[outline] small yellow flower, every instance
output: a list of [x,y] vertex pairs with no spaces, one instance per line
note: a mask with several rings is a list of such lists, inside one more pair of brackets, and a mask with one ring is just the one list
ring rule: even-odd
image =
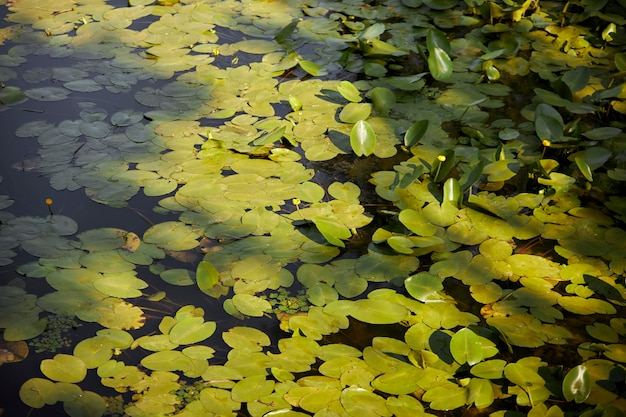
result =
[[438,155],[437,158],[440,162],[442,162],[446,161],[446,156],[444,155]]
[[53,204],[53,200],[51,198],[47,198],[45,199],[45,203],[47,206],[51,206]]
[[542,145],[546,147],[550,147],[551,146],[551,142],[548,140],[542,140]]
[[301,204],[301,200],[297,198],[293,198],[295,199],[292,199],[292,204],[296,205],[297,206]]

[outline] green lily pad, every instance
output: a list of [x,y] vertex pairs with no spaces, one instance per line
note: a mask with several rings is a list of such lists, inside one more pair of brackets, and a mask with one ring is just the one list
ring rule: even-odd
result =
[[568,401],[574,401],[577,403],[582,403],[588,398],[591,392],[591,378],[587,371],[586,367],[583,365],[578,365],[568,371],[563,380],[562,387],[564,397]]
[[24,403],[30,407],[35,408],[41,408],[47,405],[52,405],[56,403],[58,396],[57,387],[54,382],[43,378],[30,378],[20,387],[19,396]]
[[350,137],[350,143],[353,150],[357,156],[368,156],[373,153],[377,143],[376,134],[370,124],[362,119],[356,120],[354,125],[351,130]]
[[572,296],[564,296],[557,299],[558,304],[566,310],[576,314],[589,315],[597,313],[600,314],[613,314],[617,311],[614,306],[606,301],[594,298],[587,298]]
[[401,322],[407,317],[408,311],[404,306],[386,300],[376,299],[366,299],[364,300],[349,301],[343,300],[328,303],[323,311],[330,314],[349,315],[360,321],[373,324],[389,324]]
[[504,374],[504,369],[507,363],[503,360],[499,359],[493,359],[489,360],[475,364],[470,370],[473,375],[481,378],[490,379],[501,379]]
[[27,96],[20,88],[12,86],[4,86],[0,91],[0,106],[8,106],[21,103],[29,98]]
[[368,103],[348,103],[341,111],[339,114],[339,118],[342,122],[347,123],[355,123],[366,120],[370,116],[371,112],[371,105]]
[[437,232],[438,228],[431,223],[424,214],[411,209],[406,209],[401,211],[398,217],[401,223],[414,233],[420,236],[433,236]]
[[205,261],[201,261],[198,265],[196,272],[196,282],[200,290],[205,293],[209,294],[212,288],[219,283],[219,273],[215,267],[210,263]]
[[359,415],[365,417],[383,416],[384,417],[391,416],[391,412],[387,409],[384,398],[366,389],[357,386],[345,388],[341,393],[341,398],[340,400],[343,407],[349,415]]
[[255,328],[238,326],[230,328],[230,329],[222,334],[222,337],[229,346],[235,349],[248,349],[251,351],[262,351],[263,348],[270,345],[270,339],[265,333]]
[[466,363],[471,366],[480,362],[484,359],[493,356],[498,353],[498,351],[494,343],[487,339],[478,335],[468,328],[464,328],[455,333],[450,342],[450,350],[452,355],[457,362],[461,364]]
[[106,338],[102,336],[97,336],[91,338],[85,339],[79,342],[74,348],[73,355],[84,363],[87,369],[97,368],[110,360],[113,354],[113,344]]
[[209,412],[216,415],[229,415],[231,414],[240,408],[240,403],[232,399],[229,391],[216,388],[204,388],[200,393],[199,400],[202,405],[202,412]]
[[439,292],[444,288],[440,278],[431,274],[425,272],[421,272],[407,278],[404,283],[407,290],[411,296],[420,301],[425,302],[438,300],[441,298]]
[[148,243],[152,243],[164,249],[178,251],[187,250],[195,248],[199,243],[196,239],[202,234],[199,230],[183,223],[171,221],[157,224],[151,227],[144,233],[143,240]]
[[425,401],[430,402],[430,407],[435,410],[452,410],[464,406],[467,398],[467,394],[465,389],[455,384],[447,384],[444,386],[438,386],[428,390],[422,398]]
[[134,273],[128,274],[119,273],[114,276],[108,276],[94,281],[93,284],[98,291],[110,296],[122,298],[127,298],[138,297],[142,295],[141,289],[145,288],[149,285],[144,281],[134,276]]
[[347,100],[351,102],[358,103],[363,100],[359,91],[351,82],[347,81],[341,81],[337,88],[338,92]]
[[97,393],[91,391],[83,390],[80,395],[73,395],[71,401],[65,401],[63,405],[64,410],[70,417],[88,417],[92,416],[103,415],[107,408],[106,401]]
[[241,402],[250,402],[268,395],[273,391],[275,383],[272,381],[266,379],[265,375],[256,375],[254,376],[250,376],[239,381],[234,385],[231,391],[231,396],[233,400]]
[[68,90],[63,88],[57,87],[41,87],[27,90],[23,92],[30,98],[35,100],[47,102],[60,101],[65,100],[72,93]]
[[233,306],[242,314],[248,316],[257,317],[261,317],[267,312],[271,311],[272,307],[270,303],[266,300],[262,298],[249,294],[235,294],[232,299]]
[[353,235],[348,228],[343,225],[338,219],[320,216],[316,216],[311,219],[316,226],[318,230],[324,237],[327,241],[333,245],[341,247],[345,247],[345,245],[341,239],[348,239]]
[[198,343],[210,337],[216,330],[216,322],[205,322],[202,317],[188,317],[177,323],[173,326],[169,333],[170,342],[181,345]]
[[43,374],[47,377],[54,381],[74,383],[81,382],[86,376],[87,372],[87,368],[84,362],[77,357],[65,354],[57,354],[51,359],[46,359],[41,362],[40,367]]
[[[394,92],[388,88],[384,87],[375,87],[369,93],[374,107],[377,112],[384,116],[388,116],[389,112],[393,110],[396,105],[397,101],[396,96]],[[406,144],[406,138],[405,140],[405,146]]]

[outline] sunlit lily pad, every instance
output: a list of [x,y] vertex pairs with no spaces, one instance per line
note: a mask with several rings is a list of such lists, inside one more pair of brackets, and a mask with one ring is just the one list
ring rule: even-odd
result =
[[271,304],[266,300],[262,298],[249,294],[237,294],[232,297],[232,302],[235,308],[244,315],[256,317],[261,317],[265,313],[271,311]]
[[195,248],[198,244],[197,238],[200,236],[201,232],[194,228],[183,223],[178,222],[169,221],[157,224],[151,227],[145,232],[143,237],[144,241],[154,244],[164,249],[178,251],[191,249]]
[[179,322],[173,326],[169,333],[170,340],[174,343],[179,344],[193,344],[204,340],[212,335],[216,329],[216,322],[205,322],[202,317],[189,317]]
[[42,361],[40,366],[43,374],[55,381],[75,383],[81,381],[85,378],[87,371],[85,363],[80,359],[74,356],[65,354],[56,354],[53,359],[46,359]]
[[27,405],[34,408],[43,408],[46,404],[51,405],[57,403],[57,388],[54,382],[43,378],[29,378],[20,388],[19,395],[21,400]]

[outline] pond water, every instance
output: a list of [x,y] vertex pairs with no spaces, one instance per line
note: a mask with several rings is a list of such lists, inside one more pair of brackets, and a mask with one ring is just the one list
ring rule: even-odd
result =
[[0,153],[0,413],[4,416],[283,416],[626,416],[626,293],[625,161],[626,6],[621,2],[559,2],[525,1],[389,0],[380,2],[156,0],[0,0]]

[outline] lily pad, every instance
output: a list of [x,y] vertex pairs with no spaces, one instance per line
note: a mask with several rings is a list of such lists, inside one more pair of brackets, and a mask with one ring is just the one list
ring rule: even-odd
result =
[[46,359],[42,361],[40,367],[43,374],[52,380],[62,382],[76,383],[82,381],[86,376],[87,372],[87,368],[84,362],[77,357],[65,354],[56,354],[53,359]]
[[199,230],[183,223],[172,221],[162,222],[151,227],[144,233],[143,240],[148,243],[152,243],[164,249],[179,251],[192,249],[198,246],[198,237],[202,234]]
[[192,344],[200,342],[211,336],[216,330],[216,322],[205,322],[202,317],[188,317],[177,323],[173,326],[169,333],[170,341],[176,344],[182,345],[187,344]]

